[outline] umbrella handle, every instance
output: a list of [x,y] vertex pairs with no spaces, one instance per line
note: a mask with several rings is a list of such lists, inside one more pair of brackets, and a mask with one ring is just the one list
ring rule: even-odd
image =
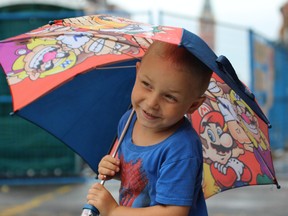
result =
[[99,216],[100,214],[99,210],[95,207],[94,206],[89,204],[85,204],[83,208],[81,216]]
[[[135,112],[135,111],[133,108],[128,118],[127,122],[126,122],[123,130],[120,136],[119,140],[113,153],[112,152],[112,157],[115,157],[122,142],[129,126],[133,116]],[[94,206],[89,204],[85,204],[83,208],[81,216],[99,216],[100,214],[99,210],[95,207]],[[101,183],[103,185],[105,184],[105,180],[102,180]]]

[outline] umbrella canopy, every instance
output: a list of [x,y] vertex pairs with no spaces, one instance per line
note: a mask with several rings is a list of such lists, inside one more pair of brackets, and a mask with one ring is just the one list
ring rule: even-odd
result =
[[[242,175],[246,174],[246,167],[234,165],[239,161],[245,161],[239,158],[246,155],[250,176],[249,181],[242,181],[244,185],[263,183],[277,183],[271,157],[269,143],[268,128],[269,122],[255,100],[254,96],[249,90],[238,78],[232,66],[225,56],[217,57],[201,38],[185,29],[165,26],[155,26],[123,18],[104,15],[80,17],[54,21],[49,24],[27,33],[0,42],[0,61],[8,80],[13,100],[13,109],[16,114],[40,126],[65,143],[85,160],[96,173],[99,161],[108,151],[114,142],[119,119],[130,106],[130,96],[135,77],[135,64],[144,54],[153,41],[157,40],[183,46],[214,71],[207,93],[207,101],[191,117],[193,125],[203,140],[204,170],[204,186],[205,196],[208,197],[220,191],[240,185]],[[216,143],[209,140],[211,134],[207,132],[212,120],[210,116],[215,117],[223,132],[230,135],[234,145],[228,149],[222,142]],[[230,184],[223,184],[215,173],[213,167],[223,174],[230,172],[231,166],[236,174],[236,180],[229,177]],[[225,154],[229,151],[238,153],[228,155],[224,163],[217,161],[210,150],[217,154]],[[248,130],[254,127],[261,134],[260,139]],[[216,88],[222,89],[222,94],[215,93]],[[258,181],[258,174],[263,177],[264,181]],[[255,118],[253,122],[248,120],[251,116]],[[233,119],[235,129],[230,126]],[[242,107],[246,112],[241,113]],[[236,134],[240,130],[242,135]]]
[[237,187],[252,185],[269,184],[275,183],[279,186],[275,177],[275,173],[272,161],[268,130],[267,124],[255,113],[241,97],[218,76],[214,73],[210,81],[209,87],[205,94],[207,98],[203,104],[190,116],[193,125],[200,137],[202,144],[204,164],[204,178],[203,187],[205,198],[206,198],[225,190]]

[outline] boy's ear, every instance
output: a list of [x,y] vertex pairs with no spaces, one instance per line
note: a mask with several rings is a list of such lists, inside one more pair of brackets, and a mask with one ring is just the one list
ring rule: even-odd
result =
[[200,97],[193,101],[192,105],[190,107],[187,112],[189,114],[191,114],[200,107],[205,100],[206,98],[206,96],[200,96]]
[[141,65],[141,62],[136,62],[136,74],[139,70]]

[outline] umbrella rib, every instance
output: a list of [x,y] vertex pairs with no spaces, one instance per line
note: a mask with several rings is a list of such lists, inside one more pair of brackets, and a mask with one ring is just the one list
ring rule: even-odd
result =
[[133,65],[129,65],[131,66],[122,66],[108,67],[97,67],[96,69],[106,70],[113,69],[119,69],[130,68],[134,68],[137,66]]
[[266,163],[261,154],[260,154],[258,149],[255,149],[258,153],[262,161],[262,164],[266,164],[265,165],[271,177],[274,181],[274,183],[275,183],[277,188],[280,189],[281,186],[279,184],[276,178],[273,174],[270,168]]
[[147,38],[143,38],[147,43],[151,45],[152,44]]
[[[143,47],[138,41],[135,36],[132,36],[132,37],[136,42],[141,49],[145,52],[147,50],[143,48]],[[151,45],[151,44],[145,37],[144,39],[147,43]]]

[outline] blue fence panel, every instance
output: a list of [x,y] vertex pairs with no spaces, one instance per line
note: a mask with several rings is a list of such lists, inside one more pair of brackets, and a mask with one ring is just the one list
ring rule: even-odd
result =
[[279,149],[283,150],[288,147],[288,134],[285,130],[288,119],[287,110],[288,112],[288,88],[287,84],[288,78],[287,72],[288,66],[288,52],[280,45],[278,45],[251,31],[250,33],[251,69],[251,88],[264,112],[270,121],[272,128],[269,132],[270,136],[271,146],[273,150]]
[[286,130],[288,121],[288,86],[287,84],[288,80],[288,76],[287,72],[288,68],[288,51],[279,45],[275,45],[275,58],[274,56],[275,62],[275,87],[274,85],[275,93],[275,102],[272,108],[269,113],[270,119],[275,122],[273,130],[275,130],[275,136],[278,136],[282,138],[282,140],[275,139],[274,144],[276,149],[283,149],[288,147],[288,134]]

